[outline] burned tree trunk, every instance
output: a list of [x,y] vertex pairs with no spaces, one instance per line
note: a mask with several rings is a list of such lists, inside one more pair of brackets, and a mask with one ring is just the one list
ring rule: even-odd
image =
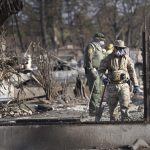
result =
[[47,31],[46,22],[47,24],[46,19],[45,4],[45,0],[41,0],[40,3],[40,18],[41,30],[42,38],[42,42],[45,48],[49,47],[48,46],[48,38]]
[[75,97],[77,97],[86,98],[87,96],[86,95],[84,86],[81,79],[80,78],[79,74],[78,77],[76,79],[76,83],[74,91]]
[[18,35],[19,41],[20,41],[20,45],[23,51],[24,51],[24,47],[22,39],[22,37],[19,26],[18,19],[16,15],[14,15],[14,18],[16,23],[16,27]]

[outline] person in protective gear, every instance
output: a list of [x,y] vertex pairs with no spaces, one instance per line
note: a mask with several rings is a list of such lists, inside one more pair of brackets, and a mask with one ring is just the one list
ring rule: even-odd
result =
[[102,82],[99,77],[98,70],[101,61],[106,55],[106,50],[103,48],[105,43],[105,36],[101,33],[96,33],[93,37],[93,41],[88,44],[85,50],[84,59],[84,63],[85,73],[87,80],[90,92],[91,92],[91,94],[89,106],[89,115],[95,115],[97,110],[98,110],[100,100],[102,93]]
[[128,111],[130,99],[130,89],[128,83],[127,83],[129,79],[131,80],[134,86],[134,90],[133,91],[134,93],[138,92],[139,89],[137,77],[135,71],[134,66],[130,57],[126,53],[125,49],[126,47],[123,40],[116,40],[114,44],[114,48],[115,48],[113,52],[101,61],[100,68],[99,70],[101,74],[101,76],[105,76],[104,75],[107,70],[107,77],[109,82],[107,85],[107,92],[109,109],[110,117],[110,121],[115,120],[117,119],[115,113],[116,108],[118,103],[120,104],[121,114],[121,119],[123,120],[128,118]]

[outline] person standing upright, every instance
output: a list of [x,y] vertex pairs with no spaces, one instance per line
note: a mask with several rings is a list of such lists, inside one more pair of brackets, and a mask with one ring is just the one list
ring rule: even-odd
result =
[[92,116],[96,115],[96,111],[98,110],[99,104],[101,98],[102,92],[102,82],[99,77],[98,72],[98,70],[101,60],[105,58],[106,54],[106,50],[103,48],[105,43],[105,38],[104,34],[100,33],[95,33],[93,37],[93,41],[88,44],[85,50],[84,61],[85,75],[86,75],[89,88],[91,94],[90,98],[89,109],[89,115]]
[[[108,99],[107,99],[109,107],[110,119],[110,121],[112,121],[116,120],[115,111],[116,106],[117,108],[118,101],[120,105],[121,115],[121,120],[128,119],[128,112],[130,97],[130,90],[128,82],[130,79],[132,82],[134,87],[133,89],[133,93],[136,93],[140,91],[136,74],[134,67],[134,65],[131,59],[128,54],[126,54],[124,41],[120,40],[116,40],[114,44],[114,51],[101,61],[100,68],[101,77],[103,81],[107,84]],[[107,71],[107,78],[102,78],[106,71]]]

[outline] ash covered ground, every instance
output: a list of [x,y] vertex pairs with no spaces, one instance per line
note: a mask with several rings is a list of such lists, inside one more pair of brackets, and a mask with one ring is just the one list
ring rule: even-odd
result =
[[[76,119],[83,123],[86,122],[95,122],[95,117],[93,116],[94,117],[89,116],[88,109],[89,98],[88,100],[89,94],[88,87],[85,88],[87,95],[87,98],[75,97],[73,93],[74,85],[72,84],[67,87],[67,91],[63,94],[58,95],[56,99],[49,101],[51,100],[46,100],[46,98],[39,95],[43,95],[44,93],[41,88],[30,87],[30,91],[29,93],[29,88],[26,92],[27,99],[16,103],[12,101],[6,106],[4,110],[1,110],[1,114],[2,114],[1,118],[4,119],[48,119],[69,120]],[[144,112],[144,99],[142,94],[138,94],[136,95],[132,95],[130,105],[129,112],[130,118],[126,121],[141,121],[143,120]],[[103,103],[101,104],[105,107],[104,108],[100,122],[105,122],[110,121],[109,114],[109,109],[107,103],[107,99],[105,98]],[[121,119],[119,108],[120,109],[119,103],[117,107],[118,111],[118,121],[122,120]],[[31,95],[34,93],[40,96],[37,98],[33,98],[33,100]],[[30,99],[28,98],[31,97]]]

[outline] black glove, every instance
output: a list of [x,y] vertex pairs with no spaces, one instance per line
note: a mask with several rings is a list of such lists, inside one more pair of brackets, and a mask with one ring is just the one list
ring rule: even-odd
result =
[[139,86],[134,86],[133,91],[134,94],[138,93],[139,91],[140,93],[140,89]]
[[103,80],[102,80],[104,85],[107,85],[109,81],[108,82],[108,78],[103,78]]
[[104,74],[100,77],[102,81],[105,86],[109,83],[109,81],[106,75],[105,76]]

